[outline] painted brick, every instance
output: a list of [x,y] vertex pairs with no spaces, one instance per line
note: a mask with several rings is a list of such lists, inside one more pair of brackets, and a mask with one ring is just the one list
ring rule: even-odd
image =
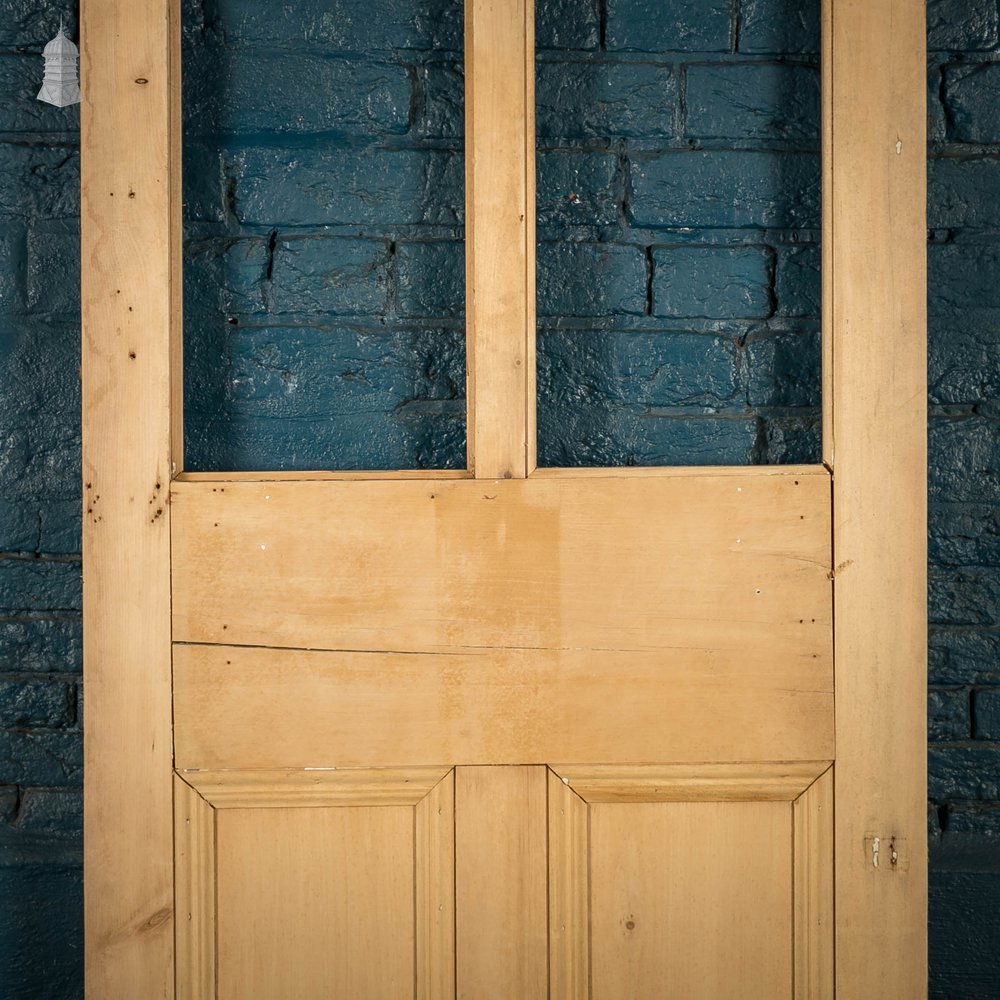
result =
[[[947,137],[947,118],[944,105],[941,96],[942,67],[930,57],[928,70],[927,107],[927,120],[928,142],[933,143],[943,142]],[[933,207],[929,200],[928,209]]]
[[0,187],[0,216],[13,216],[32,220],[74,217],[79,216],[79,149],[69,146],[44,146],[31,143],[2,142],[0,146],[0,176],[4,176],[4,183]]
[[645,254],[641,248],[616,244],[594,244],[559,242],[539,244],[537,267],[537,310],[539,316],[548,317],[558,316],[571,317],[622,315],[643,315],[646,307],[647,270]]
[[775,63],[744,63],[740,64],[697,64],[687,67],[686,105],[687,113],[685,134],[701,139],[712,138],[790,140],[815,146],[819,144],[819,68]]
[[795,53],[818,54],[820,50],[820,0],[740,0],[740,11],[738,51],[748,53]]
[[927,0],[927,42],[929,50],[966,52],[994,49],[1000,42],[1000,29],[997,6],[988,0]]
[[388,289],[389,253],[387,244],[381,241],[338,238],[314,237],[310,238],[279,240],[274,251],[272,276],[268,296],[270,311],[274,313],[321,313],[341,315],[370,315],[385,311]]
[[817,244],[778,248],[775,267],[776,314],[783,317],[802,317],[819,318],[821,306],[821,251]]
[[975,692],[974,699],[975,730],[974,735],[976,739],[1000,741],[1000,690],[993,689]]
[[819,332],[795,332],[764,335],[753,335],[746,345],[747,401],[750,407],[800,407],[816,409],[821,405],[821,353]]
[[0,495],[40,495],[70,497],[79,492],[79,474],[80,450],[78,424],[65,426],[57,419],[41,421],[27,413],[7,414],[8,426],[0,428]]
[[25,679],[0,675],[0,728],[61,728],[72,725],[75,721],[76,685],[63,681],[38,678]]
[[397,247],[398,287],[399,310],[404,315],[426,317],[459,317],[465,314],[465,244],[453,242],[424,242],[420,243],[400,243]]
[[[11,220],[0,220],[0,315],[7,316],[23,311],[24,307],[24,289],[26,265],[25,260],[25,231],[18,222]],[[4,349],[0,345],[0,353]]]
[[82,869],[78,866],[34,864],[0,868],[0,896],[6,903],[0,910],[0,966],[5,971],[0,980],[0,1000],[83,1000],[83,902]]
[[80,609],[81,596],[80,567],[79,562],[57,562],[28,558],[0,558],[0,613],[64,610],[76,611]]
[[15,619],[0,616],[0,672],[16,673],[39,672],[81,673],[82,668],[82,626],[79,618],[65,617],[24,617]]
[[262,237],[235,239],[222,237],[185,247],[184,283],[185,305],[190,312],[207,311],[249,315],[266,313],[267,308],[265,283],[269,264],[268,240]]
[[83,762],[81,733],[77,731],[9,731],[0,729],[0,784],[16,784],[32,786],[77,786],[81,783]]
[[[928,225],[932,228],[975,227],[1000,227],[1000,199],[984,196],[985,192],[1000,189],[1000,155],[992,154],[979,156],[931,156],[928,165]],[[969,301],[975,301],[975,296],[969,296]]]
[[771,312],[772,257],[765,249],[758,247],[735,248],[721,247],[658,247],[653,249],[652,314],[659,317],[766,318]]
[[[30,311],[72,317],[80,316],[80,232],[78,223],[74,220],[35,224],[27,231],[27,263],[26,286],[27,304]],[[52,275],[59,275],[61,280],[53,281]]]
[[677,135],[678,84],[673,66],[648,63],[546,62],[537,63],[536,99],[537,133],[541,140],[553,138],[587,139],[617,137],[658,139],[665,141]]
[[970,709],[970,692],[964,689],[931,689],[928,694],[928,736],[931,741],[957,741],[969,739],[971,732]]
[[36,0],[1,0],[0,5],[0,48],[11,49],[30,49],[40,57],[43,46],[57,33],[63,17],[67,33],[72,38],[77,39],[77,22],[75,5],[57,6],[40,3]]
[[969,835],[977,840],[988,838],[1000,838],[1000,809],[996,804],[976,803],[951,804],[948,812],[947,829],[949,837]]
[[598,47],[600,40],[600,19],[599,10],[600,0],[538,0],[536,7],[536,49],[563,49],[592,50]]
[[1000,747],[987,745],[973,746],[943,747],[933,745],[929,748],[928,761],[930,774],[929,787],[930,797],[937,801],[949,801],[955,799],[994,801],[1000,798]]
[[306,46],[326,51],[370,53],[398,49],[462,49],[462,0],[381,0],[376,4],[363,0],[338,0],[320,3],[312,0],[276,6],[263,0],[215,0],[215,16],[228,41],[242,47],[263,43],[295,49]]
[[930,633],[929,650],[929,676],[931,684],[1000,684],[1000,632],[980,629],[952,629],[932,628]]
[[987,322],[951,321],[937,317],[928,327],[928,357],[929,399],[932,404],[978,404],[1000,399],[1000,326]]
[[18,787],[14,785],[4,785],[0,787],[0,824],[9,824],[13,822],[17,812],[19,793]]
[[79,105],[74,105],[61,109],[35,99],[41,85],[44,66],[41,54],[0,53],[0,132],[28,131],[38,133],[55,133],[76,132],[79,128]]
[[24,790],[16,824],[21,830],[50,835],[77,836],[82,833],[83,794],[81,789],[71,788],[30,788]]
[[186,103],[186,127],[190,132],[236,134],[343,131],[353,135],[401,134],[408,128],[412,87],[407,67],[397,62],[376,62],[367,58],[339,58],[301,52],[289,53],[255,52],[252,57],[224,47],[202,51],[203,66],[190,68],[198,89]]
[[751,454],[749,464],[782,465],[818,464],[821,459],[821,423],[819,414],[817,410],[811,414],[806,413],[800,416],[761,417],[756,448]]
[[289,156],[289,150],[263,147],[245,149],[232,156],[231,167],[235,179],[236,217],[245,224],[290,226],[336,224],[393,225],[445,223],[461,222],[464,212],[463,162],[460,154],[443,151],[433,152],[399,151],[371,148],[361,151],[304,148]]
[[30,553],[40,555],[71,555],[80,551],[80,503],[77,499],[65,500],[42,497],[21,499],[0,497],[0,552],[13,553]]
[[633,163],[631,169],[632,196],[630,206],[632,220],[639,226],[791,228],[816,228],[819,224],[819,157],[808,153],[787,154],[755,151],[669,152]]
[[606,46],[610,50],[632,50],[650,52],[686,51],[703,52],[729,52],[732,44],[733,18],[732,4],[726,0],[675,0],[667,7],[659,0],[607,0]]
[[929,557],[933,566],[991,566],[1000,568],[1000,518],[996,507],[985,505],[965,505],[934,503],[929,506]]
[[182,170],[183,176],[184,225],[201,222],[228,222],[230,214],[230,202],[235,199],[235,178],[227,157],[215,142],[186,134],[184,138]]
[[741,398],[738,351],[731,339],[700,334],[619,332],[575,330],[541,330],[538,342],[538,379],[540,395],[546,406],[568,413],[578,409],[585,415],[596,407],[615,403],[620,406],[658,408],[677,407],[722,408],[740,404]]
[[192,469],[249,468],[264,470],[443,468],[465,468],[464,404],[459,402],[423,407],[403,403],[396,411],[385,411],[379,406],[366,413],[355,404],[345,411],[292,420],[242,416],[236,421],[225,414],[200,423],[188,443]]
[[994,626],[1000,623],[1000,575],[993,569],[967,568],[957,571],[932,570],[928,588],[929,619],[932,624],[977,626]]
[[747,464],[753,455],[757,429],[755,419],[736,417],[722,419],[714,415],[671,415],[666,412],[624,407],[611,403],[597,403],[585,409],[576,404],[570,407],[558,407],[547,400],[539,407],[539,463],[544,466],[603,466]]
[[973,416],[960,419],[934,419],[930,421],[928,438],[930,451],[929,474],[929,490],[932,501],[975,503],[997,503],[1000,497],[1000,421]]
[[419,136],[446,139],[456,139],[464,136],[464,115],[465,109],[463,64],[457,61],[437,60],[420,65],[416,70],[420,84],[416,94],[417,104],[413,131]]
[[996,120],[995,110],[1000,102],[1000,63],[987,62],[975,64],[956,64],[945,67],[945,94],[950,120],[949,136],[953,141],[980,144],[1000,142],[1000,125]]
[[995,941],[1000,940],[1000,909],[995,904],[1000,895],[1000,868],[995,847],[982,861],[977,861],[970,871],[955,870],[954,864],[945,870],[938,870],[938,858],[932,861],[930,880],[930,907],[932,915],[929,938],[930,970],[930,1000],[982,1000],[996,996],[998,984]]
[[608,226],[617,222],[624,199],[623,180],[619,173],[617,157],[612,154],[561,150],[550,152],[539,152],[537,159],[537,221],[540,234],[544,235],[547,227],[551,227],[557,235],[564,235],[564,227],[581,226]]
[[[39,411],[46,412],[48,419],[45,427],[37,428],[37,440],[73,437],[78,434],[80,398],[79,377],[79,326],[48,320],[44,322],[19,320],[7,324],[0,323],[0,402],[4,417],[0,429],[14,430],[25,417],[35,422]],[[78,485],[71,495],[78,495]],[[4,462],[0,453],[0,468]]]

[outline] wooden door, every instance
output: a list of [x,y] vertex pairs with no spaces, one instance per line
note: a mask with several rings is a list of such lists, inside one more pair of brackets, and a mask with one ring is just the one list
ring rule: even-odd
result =
[[458,473],[185,474],[180,421],[178,4],[162,0],[84,2],[84,390],[87,984],[93,998],[518,1000],[922,997],[924,990],[923,683],[923,19],[917,0],[827,0],[825,7],[825,465],[801,468],[537,469],[534,460],[533,10],[530,0],[467,0],[469,471]]

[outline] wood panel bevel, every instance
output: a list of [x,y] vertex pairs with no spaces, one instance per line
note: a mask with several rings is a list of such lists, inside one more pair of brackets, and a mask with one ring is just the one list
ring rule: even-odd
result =
[[392,768],[356,768],[216,769],[180,770],[181,777],[195,789],[215,808],[247,808],[413,806],[420,802],[448,773],[449,767],[416,766]]
[[551,764],[552,771],[587,803],[633,803],[720,801],[793,801],[831,766],[829,760],[817,761],[792,761],[769,762],[624,765],[608,764],[587,765]]
[[176,483],[172,487],[174,637],[176,641],[322,649],[415,652],[493,648],[628,650],[706,649],[718,658],[804,658],[828,665],[833,655],[829,476],[761,476],[751,470],[742,476],[598,478],[523,481]]
[[393,767],[403,763],[524,764],[603,762],[813,760],[834,756],[833,680],[829,665],[815,658],[774,658],[766,652],[689,651],[647,652],[484,650],[449,654],[349,653],[181,644],[174,648],[175,754],[180,768]]

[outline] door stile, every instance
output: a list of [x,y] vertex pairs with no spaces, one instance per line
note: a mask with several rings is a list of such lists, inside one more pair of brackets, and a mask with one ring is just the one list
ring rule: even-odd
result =
[[[826,387],[833,408],[825,454],[834,471],[835,663],[836,685],[836,973],[838,996],[921,1000],[927,991],[926,694],[926,220],[925,13],[923,0],[826,0],[829,121],[825,139],[827,237],[824,296],[828,303],[826,338],[832,341]],[[876,837],[886,847],[876,868],[872,847]]]
[[466,145],[466,242],[468,463],[477,478],[492,479],[526,478],[535,466],[535,119],[534,96],[534,0],[465,0]]
[[180,281],[178,240],[180,203],[172,166],[176,165],[179,37],[174,0],[83,0],[81,13],[83,101],[81,125],[82,209],[82,418],[85,732],[84,745],[85,974],[87,997],[173,997],[174,887],[172,817],[170,550],[171,405],[175,403],[175,340]]

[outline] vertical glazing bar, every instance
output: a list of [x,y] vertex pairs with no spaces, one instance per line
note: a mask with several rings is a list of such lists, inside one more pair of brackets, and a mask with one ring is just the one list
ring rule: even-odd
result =
[[535,353],[535,269],[534,0],[466,0],[466,268],[468,335],[468,464],[478,479],[525,478],[534,467]]

